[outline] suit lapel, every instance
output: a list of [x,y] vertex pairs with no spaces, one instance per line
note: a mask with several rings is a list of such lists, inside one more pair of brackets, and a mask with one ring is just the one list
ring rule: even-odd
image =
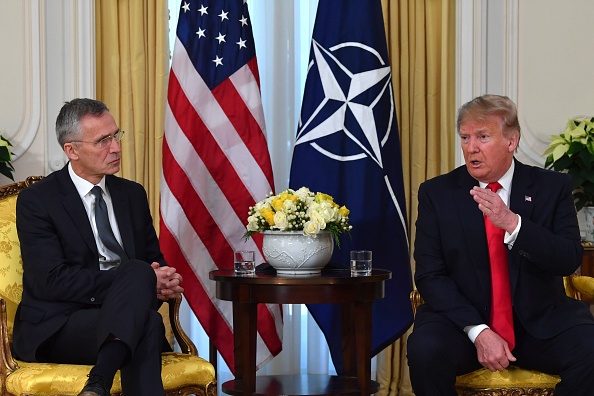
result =
[[[532,215],[533,205],[532,201],[534,193],[533,182],[530,173],[530,168],[516,160],[515,160],[515,168],[512,182],[510,200],[510,209],[515,213],[519,215],[524,219],[529,219]],[[510,259],[508,262],[510,274],[510,283],[512,294],[513,296],[519,273],[519,265]],[[508,257],[512,257],[509,253]],[[515,254],[513,257],[518,257]]]
[[478,181],[472,178],[465,168],[460,173],[458,181],[459,187],[455,193],[456,209],[461,220],[463,231],[463,237],[477,278],[481,285],[481,290],[485,291],[485,295],[486,301],[490,301],[490,291],[491,287],[490,274],[490,270],[484,222],[484,217],[470,193],[471,188],[479,185]]
[[86,210],[85,209],[79,194],[68,172],[67,165],[62,170],[58,171],[59,192],[63,195],[62,203],[66,212],[79,231],[83,239],[89,248],[98,256],[98,253],[96,243]]
[[113,206],[114,212],[118,225],[124,249],[129,258],[135,258],[134,234],[131,226],[132,222],[129,209],[130,208],[129,195],[122,190],[120,181],[114,176],[106,176],[106,184],[110,194]]

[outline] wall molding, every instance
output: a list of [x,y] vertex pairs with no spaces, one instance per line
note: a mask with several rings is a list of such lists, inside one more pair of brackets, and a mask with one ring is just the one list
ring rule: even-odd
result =
[[43,18],[41,18],[43,6],[38,0],[30,0],[23,2],[24,12],[24,26],[23,33],[25,37],[24,42],[25,47],[24,52],[23,66],[25,71],[25,83],[23,87],[24,91],[22,108],[23,108],[22,118],[19,127],[16,131],[12,151],[15,160],[22,156],[31,146],[41,125],[42,103],[42,96],[44,80],[42,72],[43,68],[42,58],[44,59],[41,33],[44,27]]

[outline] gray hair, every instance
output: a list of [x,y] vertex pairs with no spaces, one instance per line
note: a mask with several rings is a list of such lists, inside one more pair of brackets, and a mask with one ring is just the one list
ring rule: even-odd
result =
[[459,133],[461,124],[467,119],[482,120],[490,116],[494,116],[499,117],[503,125],[503,132],[505,136],[509,136],[509,134],[516,131],[520,136],[520,125],[518,120],[516,104],[509,98],[505,96],[488,94],[481,96],[475,98],[461,106],[458,112],[457,122],[456,127]]
[[99,117],[110,109],[102,102],[97,100],[85,98],[77,98],[65,103],[58,114],[56,121],[56,133],[58,141],[61,147],[64,147],[64,144],[74,140],[82,134],[80,123],[85,116],[89,116]]

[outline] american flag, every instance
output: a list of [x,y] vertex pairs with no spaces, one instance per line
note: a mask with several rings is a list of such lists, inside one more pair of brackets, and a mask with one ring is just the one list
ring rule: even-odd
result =
[[[264,261],[261,252],[261,239],[243,240],[249,207],[274,190],[272,169],[266,140],[257,63],[250,19],[245,0],[185,0],[181,5],[169,81],[163,149],[163,166],[161,188],[161,203],[160,244],[166,259],[184,278],[185,297],[212,342],[232,371],[234,371],[232,306],[230,302],[218,300],[215,296],[215,283],[207,276],[212,269],[233,268],[233,250],[256,250],[256,264]],[[262,305],[258,307],[257,367],[261,366],[282,350],[282,314],[279,305]]]

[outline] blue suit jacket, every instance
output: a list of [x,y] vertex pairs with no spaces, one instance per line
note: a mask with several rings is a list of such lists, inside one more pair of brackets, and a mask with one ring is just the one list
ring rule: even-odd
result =
[[[562,277],[572,274],[581,264],[583,252],[572,194],[571,179],[565,174],[528,166],[516,161],[510,196],[510,209],[521,216],[522,226],[512,249],[507,251],[514,312],[529,333],[538,338],[549,338],[577,324],[594,322],[591,314],[585,305],[566,296]],[[419,203],[414,256],[416,262],[415,283],[425,302],[419,309],[415,319],[415,327],[429,321],[450,321],[462,331],[465,326],[488,323],[491,301],[490,270],[483,215],[469,192],[478,182],[470,176],[464,165],[453,171],[425,182],[419,187]]]
[[[40,344],[57,332],[67,320],[69,313],[79,309],[100,305],[118,271],[99,271],[99,256],[90,223],[82,201],[69,175],[67,166],[22,191],[17,200],[17,226],[23,262],[23,296],[16,315],[12,347],[15,356],[26,361],[36,361],[35,354]],[[142,260],[150,263],[155,261],[165,265],[152,222],[145,190],[140,184],[113,176],[106,176],[106,182],[112,201],[124,248],[129,258]]]

